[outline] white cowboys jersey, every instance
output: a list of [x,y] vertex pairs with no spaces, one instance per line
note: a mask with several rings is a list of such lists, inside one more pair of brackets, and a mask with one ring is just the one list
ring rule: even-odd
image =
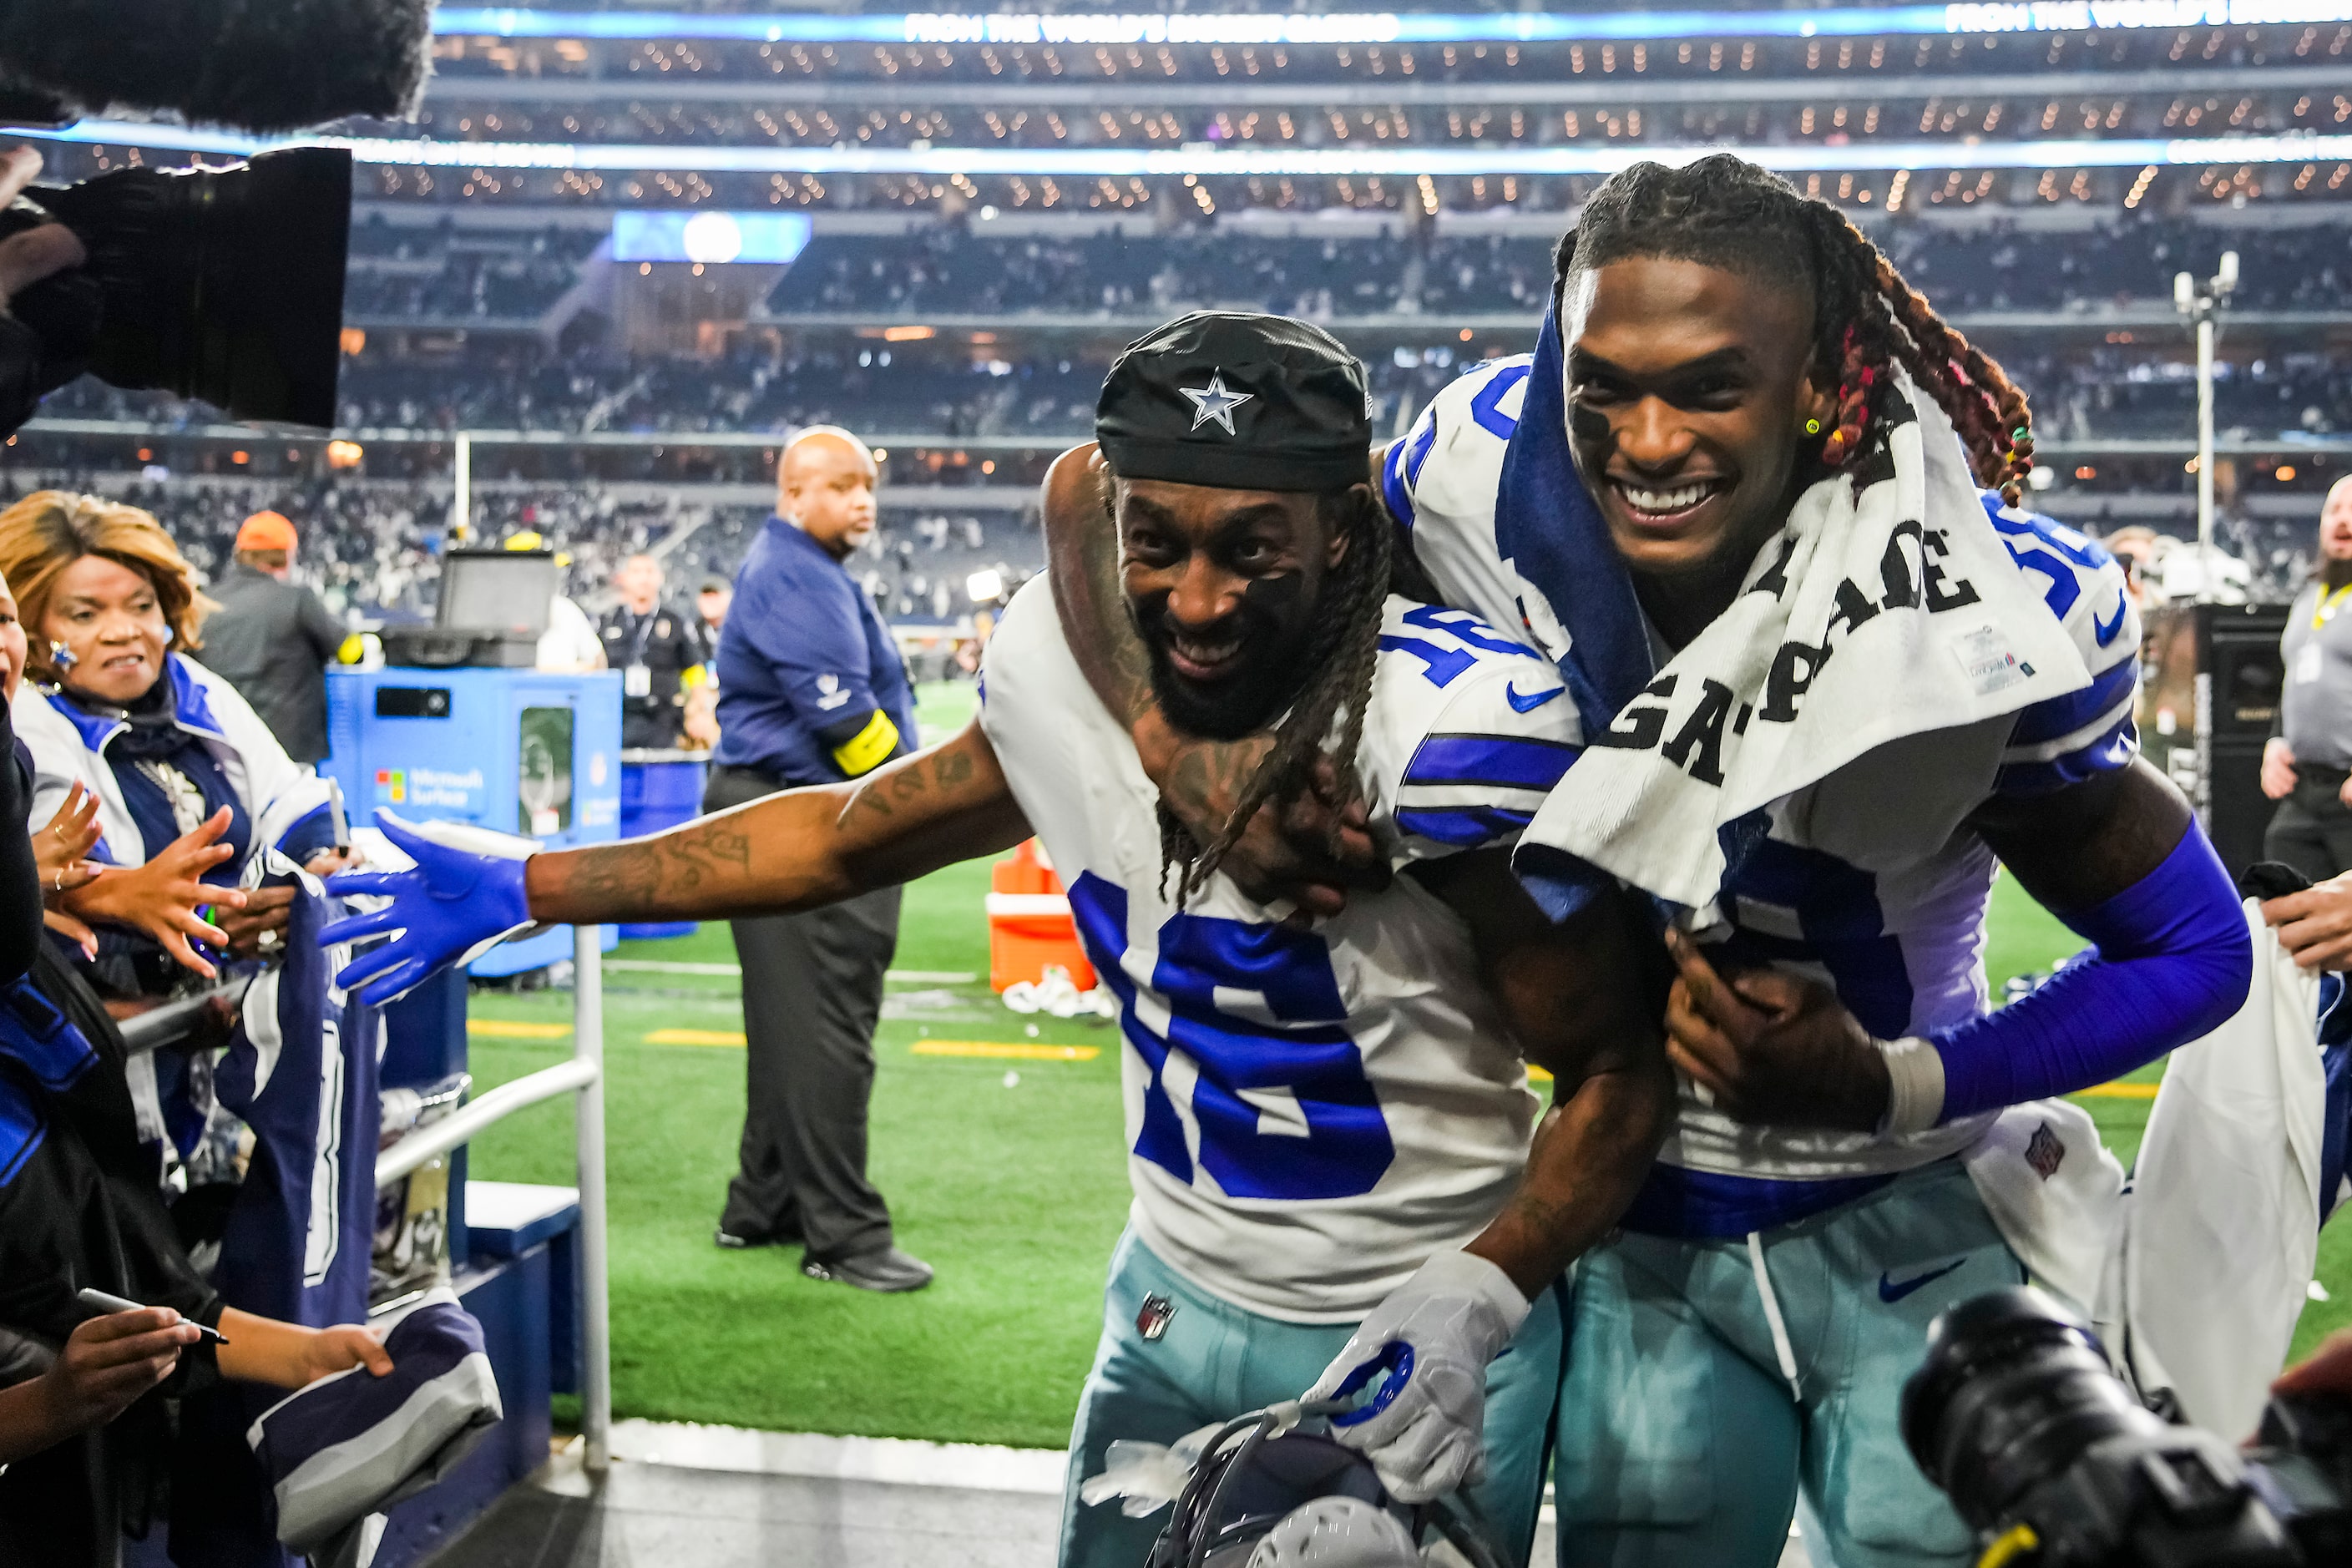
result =
[[[1498,1210],[1521,1170],[1539,1108],[1457,917],[1408,875],[1304,931],[1218,876],[1179,913],[1164,896],[1156,795],[1128,736],[1095,699],[1067,647],[1047,584],[1037,578],[1017,594],[987,647],[982,721],[1013,792],[1061,875],[1091,962],[1119,999],[1134,1228],[1160,1258],[1213,1294],[1265,1316],[1306,1322],[1355,1322],[1435,1252],[1468,1242]],[[1510,844],[1572,758],[1579,737],[1574,708],[1551,665],[1461,611],[1390,599],[1358,764],[1375,833],[1397,866],[1466,849]]]
[[[1981,840],[1956,824],[1989,795],[2035,795],[2127,763],[2138,749],[2131,715],[2140,629],[2119,566],[2096,543],[2051,520],[2004,507],[1986,496],[1988,517],[2084,657],[2093,685],[2016,713],[1996,776],[1962,777],[1935,764],[1935,734],[1885,748],[1773,806],[1769,836],[1726,886],[1729,955],[1786,966],[1833,984],[1845,1005],[1874,1036],[1887,1039],[1949,1026],[1987,1010],[1983,927],[1995,862]],[[1479,364],[1443,390],[1382,462],[1384,496],[1440,595],[1559,659],[1569,643],[1543,588],[1525,577],[1499,546],[1496,502],[1504,458],[1526,396],[1529,355]],[[1678,1125],[1628,1224],[1643,1229],[1727,1235],[1801,1215],[1885,1176],[1968,1147],[1981,1134],[1982,1119],[1897,1139],[1746,1126],[1712,1110],[1685,1083]]]

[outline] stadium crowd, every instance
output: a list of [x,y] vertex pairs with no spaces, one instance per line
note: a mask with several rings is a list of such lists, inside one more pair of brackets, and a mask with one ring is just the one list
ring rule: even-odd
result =
[[[1233,227],[1152,233],[1150,244],[1129,244],[1117,229],[1068,238],[987,236],[984,226],[945,225],[905,237],[826,236],[821,230],[769,298],[777,315],[851,311],[911,314],[1129,313],[1219,303],[1323,320],[1360,314],[1538,311],[1550,284],[1552,239],[1494,235],[1325,238],[1255,234]],[[2249,263],[2236,304],[2252,309],[2338,308],[2352,279],[2352,227],[2315,218],[2307,227],[2263,226],[2253,240],[2215,225],[2156,217],[2056,229],[1999,220],[1961,227],[1929,221],[1887,227],[1887,252],[1907,276],[1954,310],[2084,310],[2105,305],[2170,304],[2175,273],[2210,274],[2224,248],[2244,249]]]
[[[768,295],[767,309],[780,320],[814,314],[952,315],[1160,315],[1189,306],[1223,304],[1323,320],[1377,315],[1488,314],[1539,309],[1550,278],[1550,239],[1537,236],[1421,231],[1400,222],[1395,232],[1344,237],[1149,223],[1093,226],[1074,216],[1071,234],[995,236],[967,217],[887,236],[818,233]],[[2244,250],[2250,262],[2235,304],[2255,310],[2334,309],[2352,284],[2352,228],[2314,215],[2309,222],[2239,230],[2208,222],[2155,216],[2059,227],[1998,217],[1960,226],[1930,220],[1885,226],[1886,249],[1902,269],[1958,312],[2069,310],[2170,303],[2174,273],[2210,274],[2223,248]],[[535,321],[576,283],[582,264],[604,244],[599,230],[553,225],[496,228],[390,224],[380,210],[355,225],[345,310],[360,321]]]
[[[368,353],[346,367],[341,384],[344,429],[609,431],[646,434],[783,431],[807,425],[840,423],[889,436],[1080,437],[1108,358],[1052,347],[886,348],[849,341],[788,341],[772,349],[749,345],[712,358],[614,354],[589,349],[564,355],[486,344],[454,357]],[[2142,329],[2150,347],[2026,345],[2004,354],[2056,437],[2078,442],[2158,437],[2194,425],[2194,364],[2165,354],[2159,333]],[[2282,344],[2273,352],[2219,362],[2215,387],[2217,428],[2233,438],[2326,434],[2352,430],[2352,368],[2326,350]],[[1475,358],[1444,344],[1370,351],[1376,423],[1385,429],[1416,411]],[[81,379],[51,395],[42,406],[49,417],[110,420],[169,429],[212,422],[205,405]]]

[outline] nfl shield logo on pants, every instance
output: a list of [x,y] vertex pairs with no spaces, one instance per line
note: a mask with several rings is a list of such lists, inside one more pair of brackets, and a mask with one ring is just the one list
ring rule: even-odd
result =
[[1147,1296],[1137,1315],[1136,1326],[1142,1338],[1149,1342],[1156,1342],[1162,1338],[1176,1310],[1175,1305],[1166,1297],[1156,1293]]

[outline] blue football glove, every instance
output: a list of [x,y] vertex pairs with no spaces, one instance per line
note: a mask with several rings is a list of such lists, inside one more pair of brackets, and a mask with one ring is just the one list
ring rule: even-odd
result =
[[446,966],[467,964],[503,939],[533,926],[524,885],[525,861],[540,848],[535,841],[461,824],[438,821],[413,824],[378,809],[376,824],[391,843],[415,861],[410,869],[387,872],[348,871],[328,879],[331,894],[389,897],[391,903],[373,912],[338,920],[320,931],[320,942],[327,947],[387,932],[400,933],[357,958],[336,975],[336,984],[371,1005],[383,1005],[406,994]]

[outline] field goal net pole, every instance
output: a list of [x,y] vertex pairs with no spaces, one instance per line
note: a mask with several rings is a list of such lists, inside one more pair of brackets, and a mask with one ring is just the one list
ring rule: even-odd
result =
[[448,531],[460,546],[471,542],[470,468],[472,437],[468,432],[459,431],[455,436],[453,445],[453,484]]
[[582,1311],[583,1464],[590,1473],[603,1475],[610,1463],[611,1379],[604,1116],[601,926],[575,925],[573,1063],[583,1075],[575,1104],[576,1160],[580,1198]]
[[2219,313],[2240,280],[2239,256],[2234,250],[2222,253],[2216,274],[2201,281],[2187,271],[2175,275],[2176,310],[2193,323],[2197,377],[2197,454],[2196,462],[2200,600],[2210,601],[2215,597],[2213,562],[2216,525],[2214,380]]

